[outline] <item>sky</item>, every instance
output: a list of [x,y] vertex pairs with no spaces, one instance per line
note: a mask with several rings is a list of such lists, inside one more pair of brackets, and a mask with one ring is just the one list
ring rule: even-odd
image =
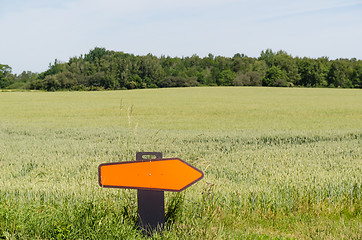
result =
[[0,64],[10,65],[13,73],[19,74],[23,71],[42,72],[47,70],[50,63],[53,63],[55,59],[66,62],[71,58],[85,54],[96,47],[103,47],[109,50],[120,51],[137,55],[145,55],[149,53],[158,56],[184,57],[196,54],[202,58],[210,53],[216,56],[233,57],[237,52],[252,57],[259,57],[262,50],[285,51],[294,57],[305,57],[316,58],[325,56],[331,59],[342,58],[353,58],[362,59],[362,0],[192,0],[21,0],[0,0]]

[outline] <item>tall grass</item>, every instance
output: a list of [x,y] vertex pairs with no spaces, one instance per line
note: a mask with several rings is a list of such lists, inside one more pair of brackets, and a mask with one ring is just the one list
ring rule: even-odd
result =
[[135,153],[139,151],[161,151],[165,157],[180,157],[204,171],[205,179],[180,194],[166,193],[166,213],[167,225],[164,234],[154,234],[153,239],[356,239],[361,238],[361,208],[362,162],[361,158],[362,114],[362,95],[359,90],[329,89],[217,88],[189,88],[104,92],[1,92],[0,98],[0,238],[11,239],[75,239],[80,238],[103,239],[139,239],[143,237],[137,227],[136,190],[101,189],[97,182],[97,168],[100,163],[130,160],[135,160]]

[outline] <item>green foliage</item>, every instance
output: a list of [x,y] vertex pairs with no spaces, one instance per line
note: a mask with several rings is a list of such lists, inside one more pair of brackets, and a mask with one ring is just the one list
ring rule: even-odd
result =
[[267,50],[264,51],[264,49],[261,53],[259,58],[257,59],[260,60],[264,60],[268,67],[269,67],[273,66],[274,62],[275,54],[271,49],[267,49]]
[[163,88],[170,87],[187,87],[198,86],[199,84],[199,83],[196,78],[197,77],[192,77],[186,78],[169,76],[161,80],[158,84],[158,86]]
[[287,83],[286,79],[287,77],[284,71],[282,71],[279,67],[275,66],[273,66],[267,70],[265,78],[263,80],[263,86],[283,87],[287,87]]
[[165,56],[157,57],[151,54],[141,56],[120,52],[110,51],[103,48],[96,47],[83,56],[70,58],[68,62],[61,62],[55,59],[54,63],[50,64],[48,70],[39,74],[34,74],[30,72],[25,72],[18,76],[11,74],[11,68],[6,65],[1,65],[0,78],[0,88],[34,89],[50,91],[65,90],[99,90],[108,89],[112,90],[123,89],[132,89],[199,86],[256,86],[291,87],[295,86],[312,87],[327,87],[362,88],[362,60],[352,59],[344,59],[330,60],[325,57],[316,59],[293,57],[284,51],[273,52],[270,48],[261,52],[260,57],[256,58],[250,57],[240,53],[235,54],[232,58],[220,56],[209,55],[203,58],[194,54],[190,57],[173,57]]
[[351,68],[347,61],[346,61],[342,59],[338,59],[332,63],[327,77],[328,84],[331,86],[339,87],[348,88],[352,87],[352,81],[350,81],[350,77],[348,76],[352,73]]
[[87,61],[94,63],[99,62],[102,57],[109,54],[109,51],[104,48],[102,48],[96,47],[96,48],[92,50],[91,49],[89,53],[84,56],[84,60]]
[[236,74],[232,71],[228,69],[229,70],[224,70],[218,74],[216,81],[216,83],[220,86],[231,86],[236,76]]
[[2,88],[6,88],[12,84],[14,83],[14,82],[10,75],[11,71],[12,70],[10,66],[6,65],[4,65],[0,64],[0,89]]
[[44,79],[47,77],[45,76],[53,75],[57,74],[65,70],[66,65],[64,63],[60,63],[57,59],[55,59],[53,64],[50,63],[49,65],[49,69],[46,71],[40,74],[39,75],[39,79]]
[[283,71],[286,78],[285,80],[288,82],[288,85],[294,85],[299,82],[301,78],[297,64],[294,58],[283,51],[280,51],[275,55],[274,60],[274,65],[277,66]]
[[362,62],[360,61],[358,61],[353,64],[355,65],[353,71],[351,75],[352,79],[352,83],[353,87],[358,88],[362,88]]
[[236,86],[262,86],[262,78],[259,72],[253,71],[249,72],[248,72],[245,74],[239,72],[233,82],[233,85]]

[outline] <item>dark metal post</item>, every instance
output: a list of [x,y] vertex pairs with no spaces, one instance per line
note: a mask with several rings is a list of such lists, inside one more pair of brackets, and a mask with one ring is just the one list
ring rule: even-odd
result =
[[[164,196],[164,191],[146,190],[138,190],[138,196],[137,194],[138,205],[139,225],[143,232],[149,235],[158,230],[163,230],[165,222]],[[146,156],[154,156],[158,159],[162,159],[162,153],[158,152],[140,152],[136,154],[136,161],[143,160],[148,160],[142,157]]]

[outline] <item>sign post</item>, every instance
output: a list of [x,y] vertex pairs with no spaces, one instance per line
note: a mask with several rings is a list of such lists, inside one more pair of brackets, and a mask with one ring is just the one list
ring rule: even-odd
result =
[[[139,220],[138,218],[140,228],[147,234],[151,233],[158,230],[162,231],[164,227],[165,221],[164,195],[164,191],[146,190],[138,189],[137,192],[138,210]],[[162,153],[158,152],[151,153],[149,152],[140,152],[136,154],[136,160],[140,161],[144,160],[142,156],[154,156],[158,159],[162,159]]]
[[[178,158],[162,158],[162,153],[158,152],[140,152],[136,154],[136,161],[109,163],[100,164],[98,168],[99,186],[107,188],[121,188],[138,189],[138,204],[139,226],[145,233],[150,234],[157,230],[163,230],[165,222],[164,197],[164,191],[170,191],[179,192],[184,190],[203,178],[203,172],[182,160]],[[155,159],[148,158],[144,156],[155,156]]]

